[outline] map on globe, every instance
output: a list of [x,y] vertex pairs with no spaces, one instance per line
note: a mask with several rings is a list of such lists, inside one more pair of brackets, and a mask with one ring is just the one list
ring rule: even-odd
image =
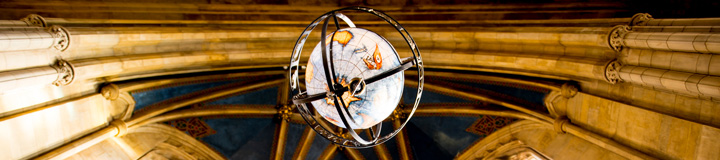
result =
[[[360,28],[345,28],[336,31],[328,35],[325,42],[328,52],[332,44],[332,59],[334,67],[336,82],[345,87],[349,85],[352,79],[362,78],[366,79],[402,65],[399,56],[391,44],[381,36],[371,31]],[[364,91],[356,94],[347,91],[337,96],[345,102],[340,106],[346,106],[350,115],[354,119],[355,123],[348,119],[348,122],[353,129],[365,129],[373,126],[381,122],[393,112],[400,100],[404,83],[404,75],[400,72],[372,83],[366,85]],[[325,93],[329,90],[324,70],[321,46],[320,41],[311,53],[307,66],[305,80],[308,95]],[[345,128],[332,99],[327,98],[311,102],[321,116],[332,124]]]

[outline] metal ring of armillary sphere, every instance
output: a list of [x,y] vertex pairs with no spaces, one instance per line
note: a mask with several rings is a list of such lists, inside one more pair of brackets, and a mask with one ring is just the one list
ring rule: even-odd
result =
[[[347,7],[327,12],[316,19],[302,32],[294,47],[289,68],[290,85],[293,103],[309,126],[316,132],[333,143],[344,147],[355,148],[367,148],[386,142],[400,132],[412,117],[420,101],[423,89],[424,75],[423,62],[416,44],[411,36],[397,21],[380,11],[365,7]],[[396,51],[387,40],[371,31],[356,27],[349,17],[345,16],[342,12],[355,12],[368,13],[376,16],[383,20],[396,29],[406,42],[412,53],[412,57],[400,58]],[[399,102],[402,95],[404,76],[402,72],[414,66],[418,71],[418,83],[416,96],[412,110],[408,113],[403,123],[391,133],[381,136],[382,121],[392,113]],[[308,60],[308,65],[305,71],[305,91],[301,88],[298,74],[301,68],[300,63],[302,49],[310,33],[322,22],[320,41]],[[318,115],[337,126],[344,129],[349,137],[334,132],[328,127],[321,125],[320,121],[308,107],[308,103],[312,105]],[[370,133],[367,140],[359,135],[354,129],[369,129]],[[335,31],[329,34],[327,28],[331,18],[334,22]],[[341,29],[341,25],[348,27]],[[338,19],[345,23],[340,24]]]

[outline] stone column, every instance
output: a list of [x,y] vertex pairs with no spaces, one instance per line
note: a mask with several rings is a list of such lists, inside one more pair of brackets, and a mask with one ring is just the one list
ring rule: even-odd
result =
[[615,83],[619,81],[623,81],[659,89],[681,93],[705,96],[712,97],[713,99],[720,98],[720,77],[707,75],[684,72],[674,71],[669,70],[636,66],[624,66],[616,60],[608,62],[605,70],[606,80],[611,83]]
[[618,59],[622,64],[635,66],[656,68],[659,69],[666,69],[676,71],[701,74],[705,74],[715,76],[720,76],[720,55],[716,54],[703,54],[684,52],[663,51],[642,49],[629,48],[622,51]]
[[16,89],[25,86],[52,84],[58,86],[64,86],[70,84],[74,79],[74,69],[72,65],[67,61],[60,59],[54,64],[47,66],[35,67],[16,70],[6,71],[0,72],[0,91],[4,91]]
[[[53,48],[62,51],[66,50],[68,48],[70,41],[69,32],[64,28],[60,26],[56,26],[44,27],[48,25],[45,23],[43,18],[36,15],[30,15],[22,21],[0,21],[0,51],[14,51],[25,50],[42,49]],[[24,25],[19,24],[24,22]]]
[[608,46],[618,52],[626,47],[633,48],[658,50],[671,51],[692,52],[707,53],[720,54],[720,34],[687,32],[637,32],[631,31],[629,26],[621,25],[613,28],[608,36]]

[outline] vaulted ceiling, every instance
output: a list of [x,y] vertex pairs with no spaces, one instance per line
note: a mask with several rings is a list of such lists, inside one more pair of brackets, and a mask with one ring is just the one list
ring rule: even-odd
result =
[[[164,122],[201,141],[229,159],[266,159],[270,158],[275,141],[280,118],[275,116],[203,116]],[[451,159],[474,143],[517,119],[504,117],[456,113],[434,113],[429,114],[419,114],[412,118],[406,129],[411,149],[410,156],[420,159]],[[460,77],[450,77],[432,73],[449,73],[430,70],[426,83],[447,86],[459,90],[475,94],[496,97],[501,100],[528,106],[538,111],[548,113],[543,104],[543,99],[550,90],[535,86],[485,79],[471,75],[483,73],[455,73],[459,75],[467,75]],[[207,94],[218,88],[224,88],[281,77],[283,75],[264,75],[266,76],[237,77],[217,79],[199,79],[195,81],[160,86],[131,92],[136,102],[134,112],[142,112],[165,103],[172,103],[177,100],[191,98],[198,94]],[[274,108],[278,106],[279,97],[283,97],[278,90],[289,89],[280,85],[272,85],[257,89],[210,100],[197,104],[180,108],[180,110],[187,108],[200,109],[204,108],[259,107]],[[426,87],[419,107],[443,107],[447,108],[462,107],[482,108],[492,110],[503,110],[501,106],[456,95],[452,92],[434,90]],[[304,121],[296,118],[292,120],[288,128],[284,156],[286,160],[292,158],[298,147],[304,147],[299,144],[307,127]],[[317,159],[331,142],[323,138],[315,138],[309,147],[306,159]],[[399,106],[412,106],[415,90],[412,86],[406,86],[403,93],[404,100]],[[397,149],[397,141],[393,139],[385,144],[393,159],[398,159],[401,153]],[[377,153],[371,148],[357,150],[367,159],[378,159]],[[393,130],[391,122],[384,122],[384,133]],[[352,159],[343,154],[335,154],[336,159]],[[409,79],[415,75],[407,74]],[[192,77],[198,75],[183,75]],[[491,72],[484,75],[493,75]]]

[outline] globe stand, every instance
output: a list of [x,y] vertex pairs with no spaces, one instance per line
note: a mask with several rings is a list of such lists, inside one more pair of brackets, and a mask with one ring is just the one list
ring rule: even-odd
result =
[[[306,28],[298,39],[294,48],[289,69],[290,85],[291,91],[295,94],[292,99],[293,104],[297,107],[303,118],[312,129],[319,134],[333,143],[344,147],[355,148],[366,148],[381,144],[392,138],[402,130],[414,113],[419,103],[423,91],[424,73],[422,59],[414,41],[407,31],[396,21],[382,12],[366,7],[348,7],[327,12],[316,19],[309,25]],[[331,16],[333,20],[337,31],[341,29],[337,18],[341,19],[352,28],[356,27],[349,18],[340,12],[347,10],[353,10],[365,12],[372,14],[386,21],[397,30],[407,43],[414,56],[402,59],[400,65],[389,70],[365,79],[358,77],[352,77],[350,85],[344,86],[336,81],[334,64],[332,54],[332,45],[326,50],[326,43],[320,43],[322,52],[322,58],[325,76],[328,86],[328,92],[310,95],[299,87],[299,78],[298,73],[301,67],[299,65],[302,48],[311,32],[322,20],[321,42],[326,42],[327,29],[329,22]],[[411,68],[412,66],[416,66],[418,73],[418,88],[414,104],[412,109],[403,123],[391,133],[380,137],[382,122],[370,128],[370,140],[366,140],[358,135],[350,124],[350,122],[357,124],[348,111],[348,107],[341,96],[345,93],[349,91],[351,95],[362,94],[368,85]],[[336,134],[329,129],[320,124],[307,107],[307,103],[325,98],[333,101],[335,108],[352,140]],[[335,39],[335,32],[332,33],[332,39]]]

